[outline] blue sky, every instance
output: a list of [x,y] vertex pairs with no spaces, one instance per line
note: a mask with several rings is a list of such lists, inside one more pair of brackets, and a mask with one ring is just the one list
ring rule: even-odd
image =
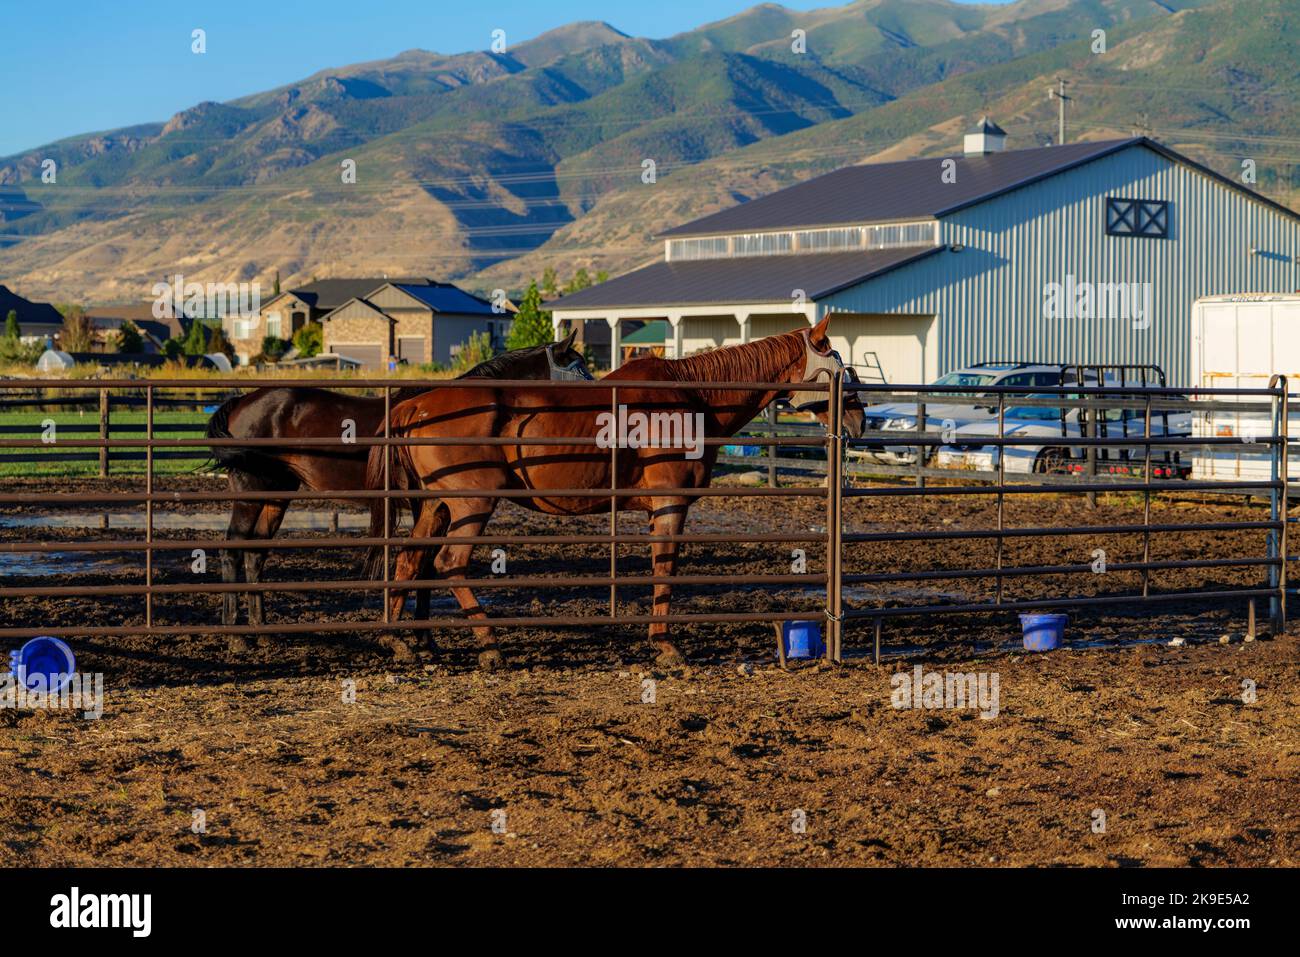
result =
[[[754,4],[741,0],[602,0],[421,0],[296,0],[201,2],[166,0],[71,0],[63,4],[0,0],[0,31],[6,38],[0,58],[0,157],[72,135],[165,119],[203,100],[225,101],[301,79],[319,70],[388,56],[413,47],[452,53],[488,47],[493,29],[506,29],[509,42],[520,41],[575,20],[605,20],[628,34],[660,38],[735,14]],[[191,54],[191,31],[197,27],[207,32],[207,54]],[[785,0],[790,9],[810,9],[836,5],[834,0]]]

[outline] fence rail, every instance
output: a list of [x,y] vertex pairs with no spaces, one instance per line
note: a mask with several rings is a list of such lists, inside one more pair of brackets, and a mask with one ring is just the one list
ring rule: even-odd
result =
[[[482,626],[461,617],[395,621],[384,620],[285,622],[257,626],[157,621],[155,599],[178,595],[283,592],[384,594],[400,589],[448,587],[443,580],[396,581],[392,574],[394,550],[447,545],[585,545],[609,547],[609,574],[480,578],[457,583],[485,589],[608,589],[608,613],[600,616],[519,616],[489,619],[496,627],[581,625],[603,620],[619,624],[820,621],[827,632],[827,657],[841,660],[846,626],[873,623],[877,658],[885,619],[1052,608],[1118,607],[1144,602],[1268,600],[1275,627],[1285,624],[1287,587],[1289,406],[1286,379],[1277,376],[1268,389],[1142,390],[1141,397],[1114,398],[1114,388],[982,388],[995,399],[996,433],[980,436],[979,443],[1001,452],[1044,442],[1006,431],[1007,406],[1072,407],[1091,413],[1141,409],[1143,435],[1079,434],[1066,444],[1085,451],[1090,469],[1084,476],[1039,474],[1008,478],[1004,453],[993,470],[956,472],[928,467],[926,450],[952,444],[952,437],[928,428],[924,407],[965,393],[958,387],[894,386],[848,382],[841,376],[799,388],[827,394],[828,429],[778,421],[775,406],[738,435],[704,438],[724,464],[767,467],[767,486],[655,489],[656,494],[705,498],[736,497],[807,498],[825,503],[824,533],[629,534],[618,530],[619,501],[647,494],[645,488],[547,489],[544,497],[609,500],[609,532],[601,534],[439,536],[415,539],[393,533],[389,502],[484,496],[477,489],[394,490],[387,468],[383,489],[268,491],[177,491],[157,489],[154,473],[160,461],[205,458],[207,449],[226,447],[333,451],[361,457],[371,449],[454,445],[601,448],[596,438],[415,438],[390,434],[387,417],[381,434],[350,439],[331,435],[297,439],[209,439],[186,435],[201,424],[156,421],[159,410],[207,410],[214,402],[159,394],[173,389],[227,395],[250,386],[246,380],[102,381],[27,380],[14,387],[0,380],[0,416],[7,409],[94,407],[100,421],[56,423],[56,439],[30,438],[32,425],[0,422],[0,463],[98,460],[104,477],[115,460],[144,462],[139,489],[33,492],[0,488],[0,503],[49,509],[84,504],[143,506],[144,534],[96,541],[0,540],[0,552],[15,555],[121,552],[144,557],[142,584],[0,586],[0,598],[80,599],[107,596],[143,598],[145,625],[0,626],[2,637],[215,634],[238,635],[401,631]],[[162,506],[301,501],[384,502],[385,534],[304,539],[156,538],[156,510]],[[170,583],[156,581],[155,555],[198,548],[262,552],[373,547],[384,548],[384,574],[377,580]],[[1090,575],[1086,564],[1064,563],[1016,566],[1005,563],[1005,545],[1021,539],[1086,534],[1141,535],[1142,560],[1115,563],[1112,570],[1141,574],[1141,592],[1008,600],[1003,585],[1015,579]],[[824,570],[798,574],[635,576],[620,568],[620,548],[661,544],[809,544],[825,548]],[[620,606],[620,592],[659,584],[817,589],[823,607],[716,613],[632,614]],[[997,514],[994,528],[851,530],[855,504],[865,499],[992,496]],[[1071,527],[1011,527],[1005,521],[1009,496],[1073,494],[1091,496],[1109,491],[1142,495],[1142,523]],[[270,386],[379,391],[391,409],[393,389],[527,387],[596,390],[617,410],[620,389],[687,389],[771,392],[789,388],[787,383],[544,382],[345,380],[274,381]],[[986,566],[846,573],[846,557],[870,542],[993,542],[995,560]],[[1211,448],[1230,446],[1269,457],[1268,479],[1164,482],[1153,475],[1153,452]],[[1166,491],[1226,490],[1269,498],[1267,521],[1153,522],[1152,499]],[[865,605],[846,597],[846,587],[991,578],[995,597],[989,601]],[[1269,434],[1248,437],[1151,435],[1153,413],[1179,410],[1265,413],[1269,418]],[[1152,558],[1152,538],[1221,531],[1264,533],[1262,552],[1177,560]],[[1152,572],[1218,568],[1261,569],[1266,585],[1195,591],[1156,591]],[[917,428],[857,437],[846,432],[859,405],[887,400],[917,405]],[[1096,474],[1097,452],[1114,449],[1142,451],[1139,477]],[[870,446],[913,450],[916,462],[901,466],[845,460],[848,452]],[[781,469],[824,472],[823,486],[780,486]],[[143,421],[112,422],[111,408],[143,408]],[[32,390],[86,391],[90,398],[32,396]],[[535,497],[533,489],[501,489],[492,496],[509,500]],[[867,474],[900,479],[911,484],[861,484]],[[783,449],[816,450],[818,458],[785,458]],[[763,449],[759,455],[727,455],[728,447]],[[607,449],[616,476],[620,449]],[[4,394],[17,387],[29,393],[14,401]],[[141,396],[114,396],[129,389]]]

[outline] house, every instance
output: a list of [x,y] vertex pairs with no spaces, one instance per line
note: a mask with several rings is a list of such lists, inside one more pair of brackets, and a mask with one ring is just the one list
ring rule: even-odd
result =
[[368,369],[384,368],[390,356],[416,365],[431,362],[447,363],[473,332],[488,332],[499,347],[509,326],[509,313],[495,311],[492,304],[450,285],[420,277],[395,279],[369,278],[320,280],[280,293],[261,305],[256,317],[225,319],[224,328],[243,365],[262,352],[263,340],[268,336],[289,340],[308,322],[319,323],[323,327],[324,351],[355,359]]
[[488,332],[496,349],[502,346],[511,318],[508,312],[495,310],[492,304],[469,294],[453,285],[433,282],[421,283],[388,282],[363,297],[355,297],[323,317],[325,351],[360,360],[365,368],[383,368],[390,356],[412,365],[430,363],[449,364],[471,335]]
[[1161,365],[1171,385],[1189,384],[1192,303],[1215,294],[1291,292],[1300,287],[1300,215],[1144,136],[1008,151],[1004,131],[982,118],[958,155],[844,168],[666,231],[662,261],[550,303],[555,323],[602,322],[611,330],[614,356],[621,358],[620,328],[628,320],[663,319],[670,325],[664,351],[672,357],[808,326],[832,312],[831,340],[847,362],[865,368],[877,364],[890,384],[926,383],[955,368],[982,360]]
[[99,305],[86,307],[86,313],[95,334],[94,352],[115,352],[117,336],[123,324],[130,322],[140,331],[145,354],[162,354],[164,344],[169,338],[182,339],[188,329],[188,321],[173,316],[155,317],[153,302],[120,305]]
[[3,334],[4,326],[11,311],[15,313],[20,327],[20,337],[24,342],[37,343],[56,339],[63,322],[62,316],[54,306],[48,303],[31,301],[15,293],[5,286],[0,284],[0,334]]

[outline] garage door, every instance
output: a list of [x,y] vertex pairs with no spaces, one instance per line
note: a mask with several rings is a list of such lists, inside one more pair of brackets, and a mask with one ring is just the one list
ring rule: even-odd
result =
[[330,352],[350,358],[362,363],[362,367],[368,369],[382,369],[385,365],[384,348],[378,344],[339,344],[330,346]]
[[[878,379],[882,374],[886,382],[893,384],[923,384],[937,378],[937,338],[934,334],[936,321],[934,316],[879,314],[873,315],[851,314],[837,314],[831,320],[830,331],[832,343],[847,364],[853,365],[864,379]],[[877,361],[880,367],[878,373],[873,366]]]
[[419,365],[425,363],[425,337],[398,337],[398,358],[412,365]]

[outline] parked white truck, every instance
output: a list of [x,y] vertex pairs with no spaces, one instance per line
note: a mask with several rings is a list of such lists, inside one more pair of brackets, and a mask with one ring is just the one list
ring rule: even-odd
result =
[[[1193,306],[1192,353],[1193,384],[1202,388],[1266,388],[1273,374],[1286,375],[1290,392],[1300,391],[1300,294],[1240,294],[1201,298]],[[1194,451],[1192,478],[1203,480],[1269,480],[1272,460],[1266,449],[1247,450],[1244,445],[1255,437],[1267,437],[1272,431],[1269,412],[1241,413],[1227,410],[1195,413],[1192,420],[1193,437],[1240,437],[1244,447],[1216,446]],[[1202,399],[1240,403],[1269,403],[1268,397],[1201,397]],[[1292,403],[1289,433],[1300,438],[1300,403]],[[1289,472],[1292,479],[1300,478],[1300,451],[1291,451]]]

